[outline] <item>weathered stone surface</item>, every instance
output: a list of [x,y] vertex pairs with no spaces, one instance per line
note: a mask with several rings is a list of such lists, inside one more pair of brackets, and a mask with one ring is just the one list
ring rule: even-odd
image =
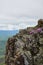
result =
[[[8,39],[6,47],[5,61],[5,64],[8,65],[43,65],[43,21],[41,18],[38,22],[38,25],[33,28],[32,27],[22,30],[20,30],[20,32],[14,36]],[[33,30],[34,30],[34,31],[33,32]],[[30,34],[30,32],[31,32],[31,33]],[[29,33],[29,34],[28,35],[28,33]]]

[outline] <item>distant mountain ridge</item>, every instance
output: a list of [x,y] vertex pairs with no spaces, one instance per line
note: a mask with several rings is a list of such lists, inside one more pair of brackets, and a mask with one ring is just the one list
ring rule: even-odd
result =
[[14,35],[20,31],[18,30],[0,30],[0,41],[6,40],[10,37]]

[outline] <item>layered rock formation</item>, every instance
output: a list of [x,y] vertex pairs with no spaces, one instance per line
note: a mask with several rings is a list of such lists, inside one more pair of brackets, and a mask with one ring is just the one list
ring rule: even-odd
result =
[[43,19],[41,19],[38,21],[38,25],[34,27],[30,27],[26,29],[20,30],[19,33],[12,37],[8,39],[6,47],[5,61],[5,64],[8,65],[43,65]]

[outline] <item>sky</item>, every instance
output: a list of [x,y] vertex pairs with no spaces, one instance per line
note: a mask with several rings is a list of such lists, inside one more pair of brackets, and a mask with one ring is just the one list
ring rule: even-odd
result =
[[23,29],[27,27],[29,27],[37,25],[37,21],[40,19],[43,19],[43,0],[0,0],[0,30],[11,30],[15,29],[13,30]]

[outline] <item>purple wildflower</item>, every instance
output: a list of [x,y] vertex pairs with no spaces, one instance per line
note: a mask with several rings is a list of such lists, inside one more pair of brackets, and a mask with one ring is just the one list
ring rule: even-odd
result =
[[37,33],[37,31],[35,30],[33,30],[29,33],[32,34]]
[[41,32],[42,30],[42,28],[38,28],[37,31],[37,32]]

